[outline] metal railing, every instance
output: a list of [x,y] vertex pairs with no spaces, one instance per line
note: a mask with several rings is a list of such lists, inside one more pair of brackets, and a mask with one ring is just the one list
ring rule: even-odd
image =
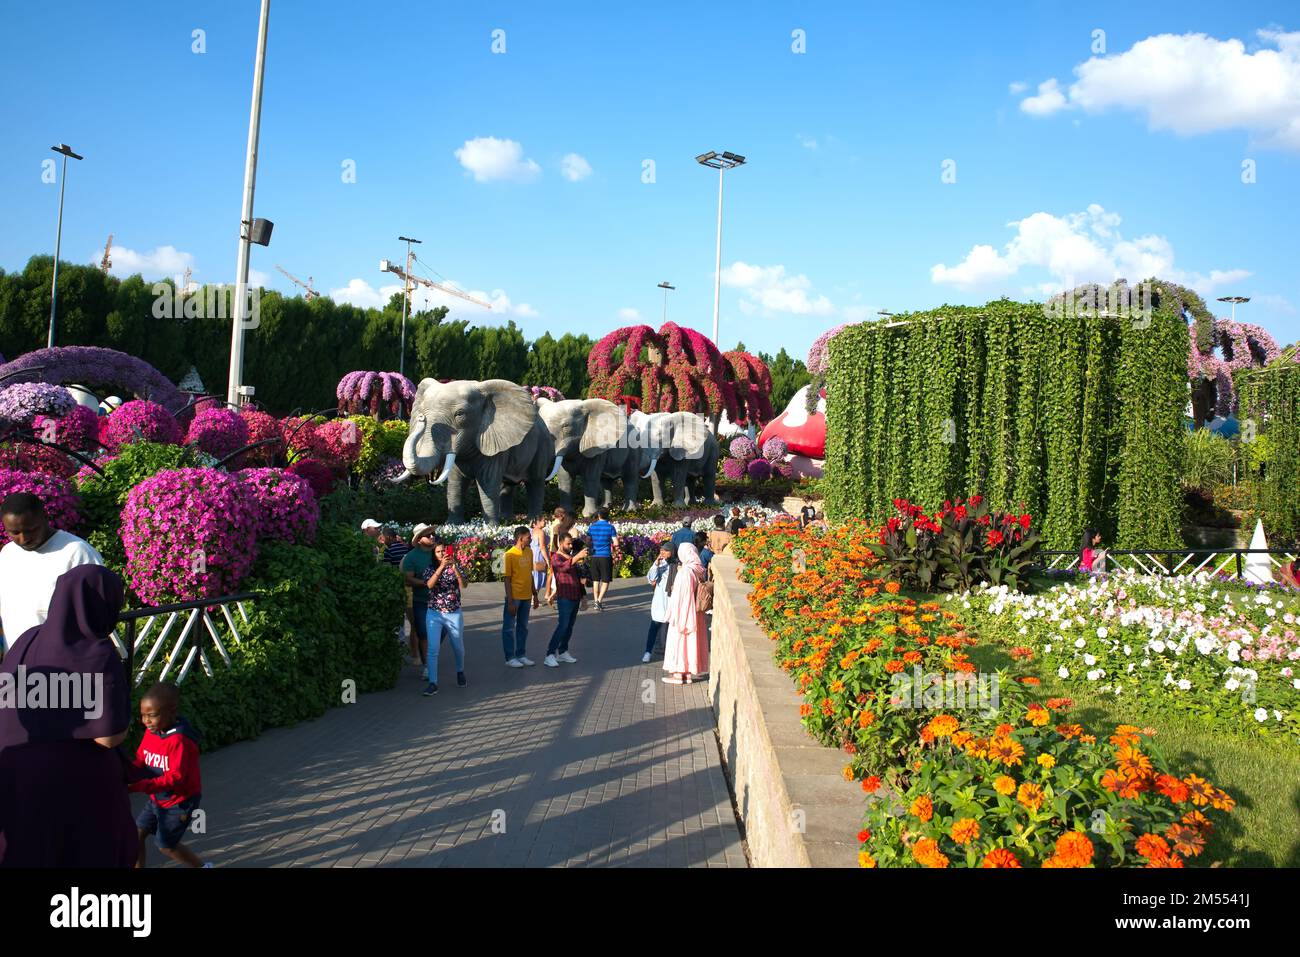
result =
[[[214,673],[203,637],[205,632],[227,668],[233,667],[226,641],[238,645],[244,642],[230,607],[235,607],[244,626],[250,620],[244,604],[258,597],[256,593],[248,592],[233,595],[123,611],[110,637],[124,661],[128,675],[132,675],[133,685],[138,686],[162,653],[178,621],[184,619],[184,624],[171,646],[159,680],[165,680],[179,666],[175,684],[181,684],[189,674],[195,661],[199,661],[205,673],[211,677]],[[137,672],[135,666],[137,653],[152,636],[152,642]],[[219,609],[220,618],[213,617]]]
[[[1300,551],[1293,549],[1204,548],[1182,549],[1106,549],[1106,571],[1125,569],[1151,575],[1189,575],[1204,572],[1214,575],[1228,575],[1238,580],[1245,580],[1250,562],[1242,556],[1267,555],[1270,571],[1300,558]],[[1081,558],[1079,550],[1043,550],[1039,552],[1044,570],[1066,571],[1076,569]]]

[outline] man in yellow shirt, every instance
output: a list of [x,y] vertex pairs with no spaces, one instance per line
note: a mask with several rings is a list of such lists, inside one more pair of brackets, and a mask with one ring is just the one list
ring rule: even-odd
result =
[[530,543],[531,533],[527,527],[519,526],[514,529],[514,545],[504,553],[504,570],[505,602],[503,618],[503,648],[507,666],[514,668],[532,666],[536,663],[525,656],[525,648],[531,604],[535,594],[533,571],[534,562]]

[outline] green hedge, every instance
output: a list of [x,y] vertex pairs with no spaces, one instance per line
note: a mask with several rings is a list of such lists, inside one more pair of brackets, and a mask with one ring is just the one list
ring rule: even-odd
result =
[[1085,524],[1101,528],[1107,541],[1121,546],[1174,547],[1180,544],[1182,410],[1186,400],[1187,325],[1180,306],[1157,285],[1150,317],[1109,318],[1087,309],[998,300],[981,307],[950,306],[849,327],[831,340],[827,394],[826,507],[830,518],[880,520],[892,514],[892,499],[903,497],[932,510],[948,499],[982,492],[993,508],[1029,510],[1049,547],[1075,547]]
[[[1262,478],[1255,483],[1257,506],[1272,544],[1300,541],[1300,433],[1300,367],[1292,364],[1274,364],[1259,370],[1239,374],[1240,413],[1243,421],[1242,441],[1248,463],[1262,458]],[[1266,456],[1256,455],[1260,447],[1266,448]]]

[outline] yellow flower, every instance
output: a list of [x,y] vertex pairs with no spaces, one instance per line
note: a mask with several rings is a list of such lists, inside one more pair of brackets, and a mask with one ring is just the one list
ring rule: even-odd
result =
[[859,852],[858,857],[859,868],[874,868],[878,865],[872,855],[864,850]]
[[1047,769],[1051,769],[1056,763],[1055,758],[1049,754],[1042,754],[1037,757],[1036,762],[1037,763]]
[[855,779],[854,770],[850,764],[842,769],[842,775],[846,781],[851,782]]
[[1001,795],[1008,796],[1015,792],[1017,787],[1015,780],[1009,776],[1005,775],[1000,775],[994,782],[994,789]]

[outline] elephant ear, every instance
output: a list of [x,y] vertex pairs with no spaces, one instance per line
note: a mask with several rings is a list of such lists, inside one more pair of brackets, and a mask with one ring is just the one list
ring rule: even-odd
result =
[[587,457],[593,457],[616,447],[623,439],[625,432],[625,421],[618,407],[608,400],[593,398],[584,401],[582,406],[586,419],[586,423],[579,446],[579,453]]
[[709,437],[707,425],[701,417],[688,413],[676,413],[671,424],[671,434],[669,449],[671,457],[678,461],[685,459],[695,460],[701,457]]
[[481,386],[485,402],[478,441],[479,451],[486,456],[494,456],[522,443],[537,419],[537,409],[528,390],[507,380],[496,379],[484,381]]

